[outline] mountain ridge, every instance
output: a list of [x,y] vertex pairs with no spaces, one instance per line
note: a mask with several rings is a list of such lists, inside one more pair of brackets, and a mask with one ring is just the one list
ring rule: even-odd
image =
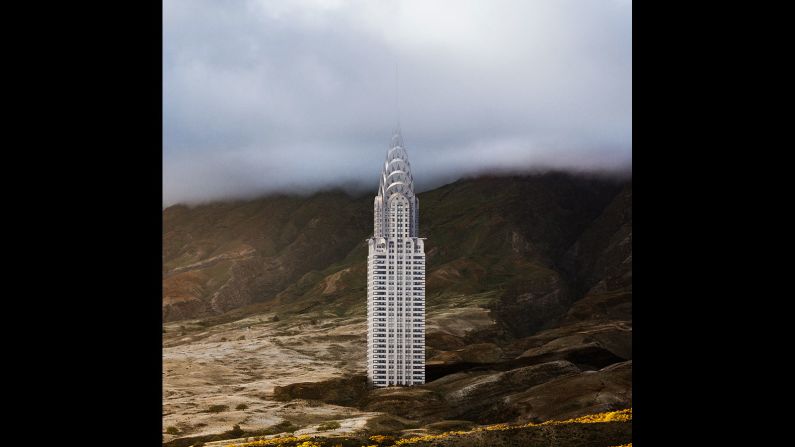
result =
[[[330,296],[340,301],[339,311],[355,308],[355,296],[364,295],[366,248],[363,241],[372,233],[371,196],[353,196],[339,189],[300,196],[278,194],[257,199],[213,203],[191,207],[177,205],[164,209],[164,321],[211,317],[249,305],[271,301],[276,303],[307,298],[311,301]],[[547,297],[564,307],[579,297],[570,297],[568,288],[582,288],[572,271],[592,265],[573,247],[578,237],[598,217],[613,198],[632,181],[595,176],[580,176],[556,172],[533,175],[504,177],[491,176],[463,179],[420,194],[420,237],[426,237],[429,306],[435,294],[480,293],[492,290],[535,289],[534,295],[546,296],[555,289],[561,297]]]

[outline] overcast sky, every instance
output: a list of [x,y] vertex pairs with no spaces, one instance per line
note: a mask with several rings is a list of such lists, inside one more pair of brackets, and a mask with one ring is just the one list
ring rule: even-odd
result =
[[398,114],[417,186],[422,190],[480,170],[551,168],[590,170],[625,168],[631,163],[632,113],[631,1],[609,0],[515,0],[382,1],[284,0],[240,1],[164,0],[163,58],[164,102],[164,205],[256,195],[275,190],[319,188],[337,184],[359,184],[377,191],[378,177]]

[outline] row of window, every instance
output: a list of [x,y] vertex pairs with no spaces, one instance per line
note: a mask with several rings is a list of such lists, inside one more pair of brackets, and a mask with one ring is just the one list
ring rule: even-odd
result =
[[394,294],[390,294],[387,298],[386,291],[374,291],[372,294],[372,299],[376,305],[383,305],[385,301],[403,301],[404,297],[406,302],[418,301],[419,302],[423,301],[424,294],[418,291],[401,293],[396,296]]
[[[405,316],[400,314],[396,316],[392,315],[389,316],[396,317],[392,319],[396,322],[401,322],[405,323],[409,322],[420,323],[424,323],[424,319],[420,318],[416,318],[410,319],[411,315],[407,313]],[[383,317],[373,317],[373,322],[387,322],[388,320]]]
[[376,305],[383,305],[383,301],[403,301],[404,297],[406,302],[417,301],[423,301],[424,295],[423,291],[401,291],[397,294],[393,293],[389,293],[387,298],[387,291],[376,290],[371,293],[371,299],[374,301]]
[[424,367],[410,366],[402,367],[398,368],[392,367],[388,367],[389,371],[384,370],[388,368],[384,365],[373,365],[374,374],[387,374],[396,375],[400,378],[403,374],[408,375],[415,375],[424,374]]
[[400,302],[404,301],[408,302],[417,301],[421,302],[424,298],[424,291],[396,291],[387,291],[377,290],[375,291],[371,291],[368,295],[368,303],[372,301],[377,305],[383,305],[386,300],[390,301],[390,306],[395,299]]
[[[425,359],[425,355],[411,355],[407,353],[405,357],[407,363],[411,363],[413,358],[413,364],[422,364]],[[371,358],[383,359],[387,358],[387,354],[383,352],[376,354],[377,353],[372,354]],[[400,363],[404,357],[402,353],[393,354],[395,353],[390,353],[390,357],[398,359]]]
[[[425,359],[424,355],[416,355],[412,356],[408,355],[405,358],[405,363],[412,364],[412,358],[413,360],[413,364],[422,364]],[[378,359],[386,359],[388,355],[381,353],[383,354],[373,354],[371,358]],[[403,359],[402,355],[397,355],[398,362],[400,363]],[[383,361],[379,360],[375,360],[374,363],[383,363]],[[389,362],[391,365],[392,361]]]
[[[398,306],[404,304],[407,308],[414,304],[414,309],[419,311],[424,309],[422,309],[424,299],[421,295],[413,298],[411,297],[406,297],[404,301],[401,297],[397,297],[397,302]],[[382,296],[374,296],[372,304],[376,306],[383,306],[389,304],[390,307],[394,307],[396,300],[391,296],[388,300]],[[375,309],[378,310],[386,310],[384,309]]]
[[[384,322],[374,322],[372,326],[378,328],[387,327],[388,323]],[[415,323],[411,323],[412,327],[417,328],[424,328],[425,326],[424,322],[413,322]],[[393,325],[408,325],[409,323],[407,319],[406,321],[402,321],[394,322]],[[382,320],[380,321],[384,321],[386,320]]]
[[[402,311],[406,310],[406,317],[411,316],[424,316],[418,313],[425,311],[420,304],[415,304],[414,308],[410,306],[411,302],[406,302],[405,309],[399,305],[397,309],[395,309],[391,302],[389,308],[390,313],[389,317],[403,317],[403,315],[394,315],[392,312],[396,310],[402,313]],[[384,305],[380,303],[376,305]],[[377,309],[380,310],[387,310],[385,309]],[[414,315],[411,314],[414,313]]]
[[[415,354],[421,354],[425,352],[425,350],[422,346],[422,342],[416,342],[415,340],[414,345],[408,347],[412,347],[411,351]],[[383,345],[375,345],[376,348],[386,348],[386,344],[381,344]],[[399,349],[403,347],[403,345],[397,345],[398,350]],[[388,351],[392,352],[392,348]]]
[[[411,333],[406,333],[401,337],[395,337],[392,333],[387,341],[386,334],[373,334],[374,339],[371,341],[378,346],[386,347],[389,341],[389,348],[396,347],[395,343],[406,343],[406,348],[412,348],[416,349],[420,348],[424,349],[424,340],[411,340]],[[403,350],[403,347],[397,346],[398,350]],[[418,337],[424,338],[423,334]]]
[[[368,299],[368,305],[371,304],[375,306],[384,306],[388,304],[391,307],[404,305],[404,303],[407,308],[413,304],[418,311],[423,310],[422,307],[424,304],[424,296],[419,293],[414,293],[414,297],[410,296],[402,297],[398,296],[396,300],[392,295],[388,298],[384,296],[373,296],[372,299]],[[384,309],[375,309],[378,310],[386,310]]]
[[[422,329],[413,329],[410,331],[407,328],[406,332],[411,332],[420,333],[424,332],[424,330]],[[389,329],[388,332],[391,333],[395,332],[395,331],[399,332],[403,332],[402,328],[398,328],[396,329]],[[386,331],[385,329],[381,329],[377,328],[372,330],[375,332],[379,332],[382,333]],[[376,327],[382,327],[387,325],[383,323],[374,323]],[[417,326],[422,327],[422,325],[415,324],[414,326],[417,327]]]
[[[385,285],[376,285],[368,288],[373,291],[381,291],[390,290],[395,291],[395,286],[394,284],[388,287]],[[423,290],[423,287],[406,287],[406,290]],[[397,286],[397,292],[403,292],[403,286]],[[414,286],[420,286],[423,284],[414,282]],[[409,285],[412,283],[408,283],[405,285]]]
[[[408,316],[410,312],[424,312],[423,303],[416,299],[412,308],[412,302],[409,298],[405,301],[398,300],[397,309],[395,309],[395,304],[390,300],[388,304],[390,312],[397,311],[401,312],[405,310]],[[377,306],[384,306],[387,305],[383,302],[375,302],[374,305]],[[373,309],[375,311],[386,311],[386,308],[378,308]],[[390,316],[396,316],[390,313],[389,317]]]
[[[377,353],[394,353],[394,349],[388,349],[390,350],[382,349],[376,349],[372,352]],[[415,354],[423,354],[425,350],[417,349],[411,349],[410,351],[414,353]],[[398,348],[402,348],[402,345],[399,345]],[[402,352],[399,352],[398,355],[402,355]]]
[[[409,317],[412,315],[408,314],[404,316],[399,314],[396,319],[398,323],[402,322],[403,323],[413,322],[414,323],[424,323],[424,319],[420,318],[414,318],[410,320]],[[373,320],[375,322],[387,322],[387,319],[382,317],[374,317]],[[394,315],[391,316],[395,317]]]
[[[406,312],[406,315],[402,315],[402,313],[395,315],[389,315],[390,319],[395,323],[407,323],[411,322],[416,323],[423,323],[425,322],[424,318],[409,318],[413,316],[415,317],[423,315],[412,315],[408,312]],[[375,316],[371,318],[373,322],[385,322],[389,321],[383,316]],[[411,310],[410,308],[406,310]]]
[[[390,354],[394,354],[396,350],[392,349],[387,350],[385,349],[374,349],[373,352],[377,354],[386,354],[387,352]],[[422,354],[426,352],[421,349],[411,349],[410,351],[414,353],[415,354]],[[423,355],[415,355],[414,358],[417,359],[423,359],[426,357]],[[398,357],[402,356],[404,354],[401,352],[397,352]]]
[[[406,272],[406,275],[401,274],[399,275],[391,275],[390,284],[393,284],[396,280],[397,282],[414,281],[425,281],[425,275],[411,274],[408,272]],[[388,278],[385,276],[374,276],[372,281],[384,281]]]
[[415,291],[410,290],[370,290],[368,294],[367,299],[379,300],[384,301],[388,299],[390,301],[395,301],[396,297],[399,302],[404,298],[408,301],[422,301],[419,299],[425,296],[425,290],[413,290]]
[[[396,362],[399,364],[405,363],[407,365],[420,365],[425,362],[420,360],[415,361],[409,360],[405,360],[404,362],[400,360]],[[391,364],[389,365],[395,364],[395,360],[389,360],[387,363],[387,360],[381,360],[375,359],[377,360],[373,360],[373,364]],[[386,355],[377,355],[373,357],[380,358],[386,358]],[[417,370],[416,366],[412,367]]]
[[[405,378],[408,379],[414,378],[414,380],[424,380],[424,373],[418,371],[410,370],[404,371],[400,369],[399,373],[405,373]],[[383,370],[374,371],[373,379],[386,379],[387,372]],[[394,380],[396,375],[398,380],[403,379],[403,374],[395,374],[393,373],[389,375]]]
[[[398,266],[396,270],[390,267],[388,272],[386,271],[375,271],[374,274],[379,276],[374,276],[373,279],[378,279],[382,280],[388,278],[380,277],[382,275],[398,276],[400,278],[423,280],[425,279],[425,273],[420,271],[414,270],[408,267],[404,270],[402,267]],[[395,279],[394,277],[389,279]]]
[[[414,378],[414,380],[424,380],[424,373],[419,371],[411,370],[400,370],[395,372],[399,373],[390,372],[389,374],[393,380],[396,378],[399,380],[403,379],[405,373],[405,378],[408,379]],[[376,379],[378,378],[385,379],[388,371],[378,370],[373,372],[373,378]]]
[[[411,302],[405,302],[406,306],[405,311],[410,312],[412,311],[417,312],[412,316],[424,316],[418,312],[425,311],[421,304],[415,303],[414,308],[410,307]],[[378,311],[386,311],[387,309],[382,307],[378,307],[373,310]],[[395,310],[394,306],[390,302],[389,310],[391,311]],[[403,310],[402,306],[398,306],[397,310],[399,311]],[[379,305],[384,305],[382,304],[376,304]]]
[[[392,343],[399,342],[406,342],[408,346],[406,347],[419,348],[424,348],[424,337],[421,335],[419,340],[407,340],[409,334],[406,334],[406,337],[401,338],[395,337],[390,337],[388,341]],[[382,334],[377,335],[373,334],[373,339],[374,347],[378,348],[379,347],[383,348],[387,347],[387,342],[386,335]],[[402,345],[397,345],[396,347],[401,350]],[[392,347],[395,347],[393,344]]]
[[404,375],[408,377],[414,376],[416,378],[424,379],[424,371],[418,370],[416,368],[401,368],[396,370],[391,367],[389,372],[384,365],[373,365],[373,371],[374,377],[377,378],[381,375],[385,375],[390,374],[394,379],[394,375],[401,379]]
[[[404,297],[423,297],[424,295],[423,291],[400,290],[396,291],[402,293],[389,293],[389,300],[392,301],[396,298],[400,300]],[[381,301],[386,300],[386,290],[381,290],[377,289],[371,291],[372,299]],[[396,292],[393,290],[389,290],[389,292]],[[408,301],[412,301],[409,298]]]
[[394,296],[387,297],[383,296],[374,296],[370,299],[368,299],[368,305],[371,304],[377,306],[383,306],[387,304],[390,306],[394,306],[396,301],[398,306],[405,304],[407,307],[413,305],[421,308],[424,304],[424,296],[420,293],[415,293],[411,296],[402,297],[398,296],[396,300]]

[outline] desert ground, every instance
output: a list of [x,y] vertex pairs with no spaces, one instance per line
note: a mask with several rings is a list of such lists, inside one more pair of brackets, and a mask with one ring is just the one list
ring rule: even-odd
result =
[[[166,430],[177,433],[164,435],[165,442],[176,438],[220,433],[231,429],[236,423],[244,430],[257,430],[288,422],[296,429],[295,434],[328,433],[348,433],[363,429],[370,419],[378,417],[380,413],[360,411],[354,408],[302,400],[281,403],[273,399],[273,387],[302,382],[316,382],[332,378],[365,373],[366,323],[363,317],[309,316],[293,316],[274,321],[275,314],[260,314],[234,321],[206,327],[201,319],[166,323],[163,338],[163,425]],[[427,324],[428,332],[443,332],[460,336],[469,330],[494,324],[486,310],[475,305],[476,300],[461,300],[464,307],[428,309]],[[325,421],[336,421],[341,426],[332,430],[317,429]]]

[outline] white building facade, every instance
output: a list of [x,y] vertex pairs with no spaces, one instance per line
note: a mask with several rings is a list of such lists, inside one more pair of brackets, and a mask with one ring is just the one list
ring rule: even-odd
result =
[[423,239],[418,237],[419,203],[414,193],[413,180],[406,150],[403,146],[402,137],[399,130],[394,134],[383,168],[378,193],[374,200],[374,235],[369,239],[367,292],[368,342],[367,369],[369,382],[376,387],[399,385],[405,386],[423,384],[425,380],[425,256]]

